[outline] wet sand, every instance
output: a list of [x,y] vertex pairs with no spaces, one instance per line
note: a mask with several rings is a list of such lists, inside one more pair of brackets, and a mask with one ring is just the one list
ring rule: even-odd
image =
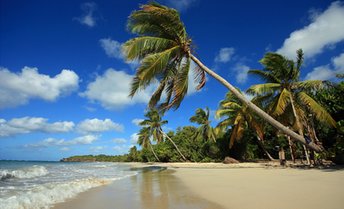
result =
[[76,197],[66,201],[66,202],[57,204],[52,208],[57,209],[224,209],[218,205],[196,195],[183,185],[179,179],[173,175],[174,171],[170,169],[169,170],[163,169],[165,170],[156,170],[144,172],[132,177],[116,181],[112,184],[95,188],[80,194]]
[[[75,198],[63,203],[57,204],[54,209],[94,209],[176,209],[340,209],[344,207],[344,169],[308,169],[286,168],[254,164],[229,165],[219,164],[184,164],[158,164],[156,165],[169,167],[165,170],[144,172],[136,176],[114,182],[113,184],[92,189],[79,195]],[[146,167],[147,165],[138,164],[133,167]]]

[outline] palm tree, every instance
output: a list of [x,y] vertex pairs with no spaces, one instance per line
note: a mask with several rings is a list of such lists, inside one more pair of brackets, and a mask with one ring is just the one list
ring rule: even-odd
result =
[[138,136],[138,140],[137,143],[144,148],[148,148],[148,146],[149,146],[153,154],[157,160],[158,161],[160,161],[153,148],[151,143],[150,136],[151,138],[150,128],[148,127],[143,127],[139,132]]
[[196,134],[196,137],[200,135],[201,135],[204,141],[213,140],[215,143],[216,141],[215,132],[213,128],[210,123],[212,122],[209,119],[209,109],[208,107],[204,110],[200,108],[197,109],[195,115],[190,118],[190,122],[196,123],[200,125]]
[[336,123],[329,113],[310,96],[305,92],[310,91],[316,91],[324,86],[323,81],[317,80],[312,80],[300,81],[300,71],[303,61],[303,53],[301,49],[297,51],[297,58],[295,62],[284,57],[276,53],[267,53],[260,62],[265,68],[261,70],[250,70],[249,73],[257,75],[267,82],[266,83],[254,85],[249,88],[247,92],[257,96],[257,99],[264,103],[267,107],[267,111],[279,119],[284,123],[296,129],[301,136],[303,136],[304,124],[307,124],[307,113],[308,111],[314,114],[316,119],[332,126],[336,126]]
[[261,123],[257,121],[253,112],[244,104],[236,97],[234,96],[232,92],[228,92],[225,97],[226,98],[219,103],[219,108],[216,112],[216,117],[218,118],[227,117],[217,125],[216,130],[226,130],[230,126],[232,126],[232,130],[229,143],[229,149],[233,146],[234,142],[240,140],[243,136],[244,130],[248,127],[255,131],[257,139],[259,145],[270,160],[273,161],[274,159],[267,151],[264,146],[262,141],[264,138],[264,129]]
[[134,96],[139,90],[145,88],[154,81],[158,81],[160,84],[150,99],[149,106],[154,107],[161,100],[163,91],[166,93],[165,101],[158,106],[165,111],[171,108],[177,109],[180,105],[188,90],[188,76],[190,69],[191,60],[196,63],[195,74],[195,80],[199,82],[197,89],[201,89],[204,85],[206,80],[205,73],[207,73],[225,86],[246,105],[258,115],[275,127],[295,139],[305,144],[316,151],[323,151],[320,147],[313,143],[306,143],[304,137],[295,133],[263,111],[246,98],[233,86],[220,76],[203,64],[199,59],[194,56],[192,41],[187,34],[184,25],[180,19],[179,13],[174,9],[152,2],[141,6],[139,10],[132,12],[129,17],[128,26],[128,30],[138,36],[127,41],[123,46],[123,52],[128,60],[140,60],[140,65],[132,82],[130,96]]
[[168,123],[168,121],[166,120],[162,120],[162,118],[157,109],[150,109],[145,115],[146,119],[139,123],[139,125],[145,127],[149,130],[150,136],[153,136],[153,140],[156,140],[158,144],[159,143],[163,141],[163,137],[165,136],[173,145],[176,149],[183,159],[185,162],[186,160],[185,156],[181,153],[179,149],[172,139],[166,134],[162,131],[162,126]]

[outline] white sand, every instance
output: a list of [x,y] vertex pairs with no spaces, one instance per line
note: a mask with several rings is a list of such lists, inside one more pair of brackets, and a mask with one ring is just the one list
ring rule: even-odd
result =
[[223,169],[226,165],[218,165],[222,168],[179,168],[175,169],[177,172],[173,174],[179,178],[190,190],[201,197],[218,204],[229,209],[340,209],[344,208],[344,170],[331,170],[327,169],[321,170],[316,169],[312,170],[295,169],[287,168],[235,168]]

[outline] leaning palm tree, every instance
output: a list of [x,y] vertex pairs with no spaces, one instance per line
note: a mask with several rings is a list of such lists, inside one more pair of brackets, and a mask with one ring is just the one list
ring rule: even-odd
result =
[[159,84],[150,101],[148,106],[153,107],[162,99],[162,93],[165,92],[165,100],[159,106],[161,109],[166,110],[173,108],[177,109],[180,105],[188,90],[188,78],[191,60],[196,63],[195,74],[195,80],[199,82],[197,89],[201,89],[204,85],[206,80],[205,73],[207,73],[228,88],[238,98],[258,115],[275,127],[293,138],[305,144],[316,151],[321,151],[322,149],[314,143],[307,144],[303,136],[297,134],[283,125],[252,103],[233,86],[220,76],[203,64],[199,59],[195,57],[191,39],[189,37],[177,11],[154,2],[152,2],[141,6],[140,10],[132,12],[129,17],[128,26],[128,30],[138,36],[127,41],[123,46],[123,52],[127,60],[140,60],[140,65],[132,82],[130,96],[134,96],[140,89],[144,89],[152,83],[158,80]]
[[152,137],[153,135],[153,139],[157,141],[157,143],[159,143],[163,141],[164,137],[165,136],[173,145],[176,149],[179,154],[180,154],[184,161],[186,161],[186,159],[172,139],[166,134],[162,131],[162,126],[168,123],[168,121],[166,120],[162,120],[162,118],[158,111],[155,109],[150,109],[145,115],[146,119],[139,123],[139,125],[145,127],[149,129],[149,132]]
[[203,140],[206,141],[211,140],[215,142],[216,142],[216,139],[215,132],[212,126],[211,125],[211,121],[209,120],[210,112],[209,114],[209,109],[208,107],[204,110],[200,108],[197,109],[195,115],[190,118],[190,122],[196,123],[200,125],[196,134],[196,138],[198,136],[202,136]]
[[146,148],[146,150],[149,146],[154,156],[157,160],[158,161],[160,161],[153,148],[150,140],[151,136],[149,127],[144,127],[139,131],[138,135],[138,139],[137,143],[144,148]]
[[250,70],[249,73],[254,74],[266,81],[266,83],[254,85],[249,88],[247,92],[258,97],[256,98],[265,104],[269,113],[278,118],[285,124],[297,130],[302,137],[304,133],[304,127],[307,122],[308,112],[313,113],[318,121],[322,122],[331,126],[336,126],[336,123],[329,113],[306,92],[312,92],[324,87],[323,81],[317,80],[312,80],[300,81],[300,71],[303,61],[303,53],[301,49],[297,51],[297,57],[296,62],[276,53],[267,53],[260,62],[265,68],[261,70]]
[[264,134],[264,129],[261,123],[257,121],[254,113],[244,104],[236,97],[234,96],[232,92],[228,92],[225,97],[226,98],[219,103],[219,108],[216,112],[216,118],[226,118],[217,124],[216,130],[220,131],[221,130],[226,130],[228,127],[232,127],[232,130],[229,142],[229,148],[231,148],[235,141],[239,141],[243,137],[244,131],[247,128],[254,130],[259,145],[263,151],[272,162],[274,159],[265,148],[263,144]]

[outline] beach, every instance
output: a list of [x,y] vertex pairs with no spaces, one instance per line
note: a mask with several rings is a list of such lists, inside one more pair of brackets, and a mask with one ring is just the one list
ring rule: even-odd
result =
[[133,167],[142,167],[151,166],[166,167],[167,169],[148,171],[132,177],[115,182],[109,185],[95,188],[80,194],[76,197],[63,203],[55,205],[54,209],[81,208],[119,208],[123,209],[130,208],[141,208],[145,209],[152,208],[182,208],[243,209],[253,208],[258,209],[308,209],[339,209],[344,207],[344,170],[339,168],[327,169],[286,168],[275,166],[253,163],[248,163],[229,165],[219,163],[207,164],[187,163],[149,164],[133,164]]

